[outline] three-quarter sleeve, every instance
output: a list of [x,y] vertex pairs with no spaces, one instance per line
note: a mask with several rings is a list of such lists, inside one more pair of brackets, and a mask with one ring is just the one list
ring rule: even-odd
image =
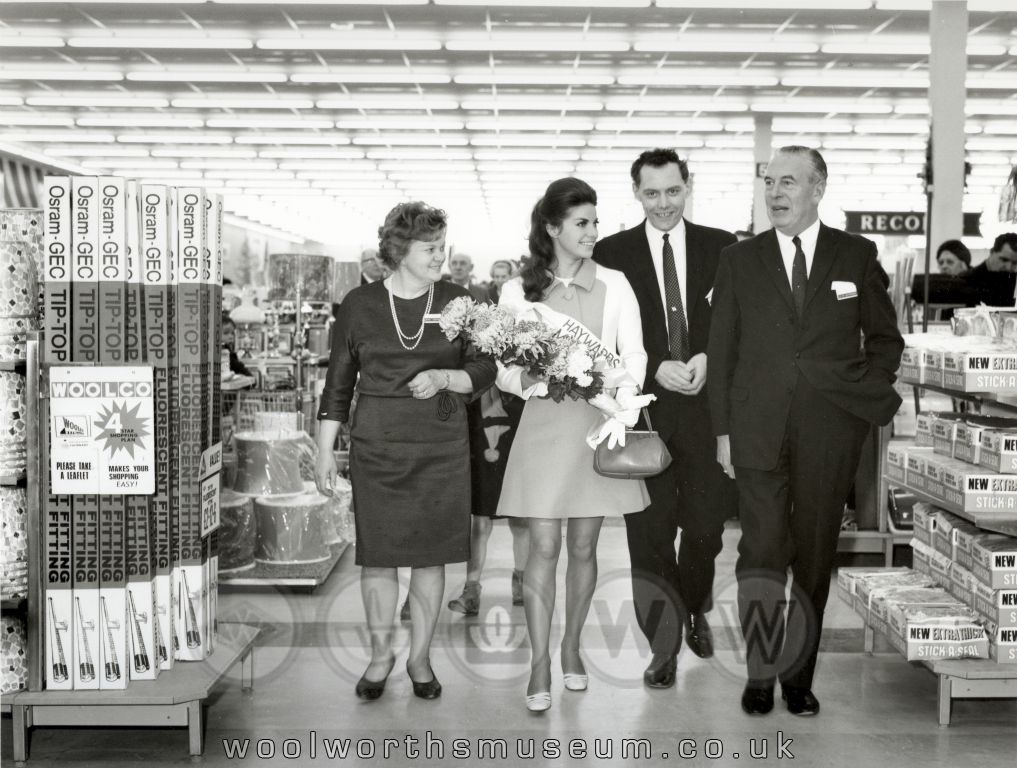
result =
[[473,344],[465,344],[462,359],[462,368],[470,378],[472,383],[472,390],[471,399],[476,399],[494,384],[497,372],[497,367],[494,359],[489,355],[478,352]]
[[320,401],[317,419],[347,422],[359,371],[359,363],[356,352],[353,323],[355,302],[347,298],[340,307],[332,329],[330,358],[324,387]]

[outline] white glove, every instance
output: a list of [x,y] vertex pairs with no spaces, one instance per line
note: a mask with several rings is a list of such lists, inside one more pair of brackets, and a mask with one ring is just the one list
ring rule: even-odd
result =
[[626,428],[625,424],[614,418],[607,418],[599,424],[594,424],[589,431],[586,439],[587,443],[591,449],[595,449],[603,440],[608,440],[608,448],[612,449],[618,446],[624,447],[626,441],[625,436]]

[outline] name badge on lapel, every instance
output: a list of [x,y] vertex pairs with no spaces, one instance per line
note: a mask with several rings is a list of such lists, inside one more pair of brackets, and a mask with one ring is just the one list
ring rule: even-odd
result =
[[838,301],[854,298],[858,296],[856,284],[849,281],[831,281],[831,288],[835,293]]
[[435,324],[439,323],[441,317],[441,313],[431,313],[423,315],[423,322],[426,324]]

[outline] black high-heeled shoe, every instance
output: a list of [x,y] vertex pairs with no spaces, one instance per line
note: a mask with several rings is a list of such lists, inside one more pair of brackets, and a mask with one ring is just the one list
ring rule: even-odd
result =
[[355,692],[358,698],[365,700],[375,700],[381,697],[386,686],[387,680],[394,666],[394,656],[390,662],[388,670],[383,679],[376,681],[370,680],[366,678],[366,671],[356,684],[355,688]]
[[[407,662],[407,673],[410,678],[412,684],[414,695],[420,698],[429,700],[438,698],[441,695],[442,687],[432,669],[431,672],[431,680],[426,682],[418,682],[413,679],[409,669],[409,665]],[[430,661],[427,666],[430,668]]]

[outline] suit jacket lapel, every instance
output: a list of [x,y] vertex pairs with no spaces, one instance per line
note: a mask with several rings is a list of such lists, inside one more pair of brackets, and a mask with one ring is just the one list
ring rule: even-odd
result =
[[633,231],[633,268],[641,284],[641,291],[644,296],[649,297],[651,311],[655,313],[656,319],[654,324],[663,331],[665,339],[667,335],[664,308],[660,293],[659,285],[645,230],[645,221]]
[[826,278],[836,259],[836,243],[829,228],[824,225],[820,225],[812,267],[807,284],[805,311],[807,311],[810,304],[825,283]]
[[698,299],[701,283],[701,265],[699,255],[699,248],[698,231],[695,226],[685,220],[686,236],[686,294],[683,298],[685,305],[688,327],[692,327],[694,309],[698,306]]
[[792,311],[795,309],[793,297],[791,292],[789,278],[786,271],[775,231],[770,229],[761,240],[758,254],[765,272],[773,282],[777,290]]

